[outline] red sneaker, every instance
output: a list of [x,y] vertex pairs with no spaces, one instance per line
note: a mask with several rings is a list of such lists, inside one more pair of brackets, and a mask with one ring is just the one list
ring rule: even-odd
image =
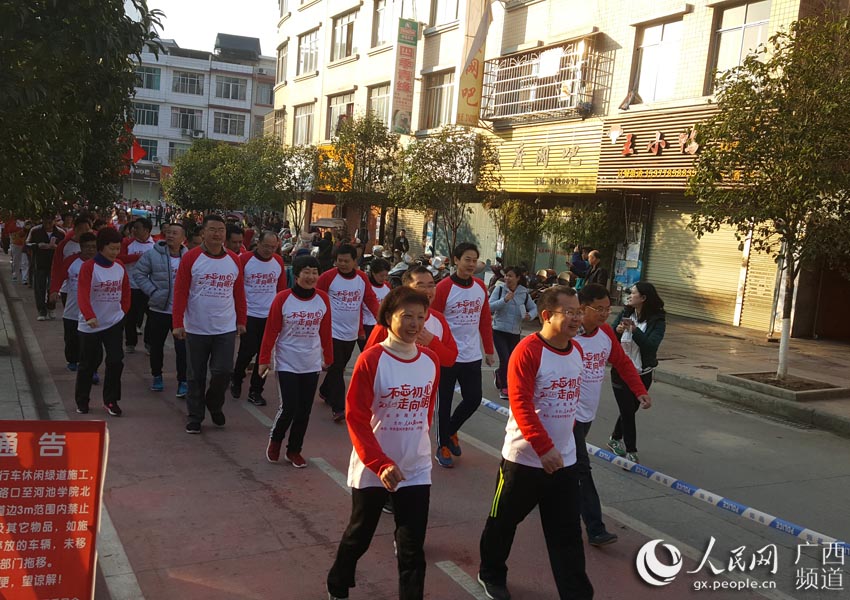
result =
[[307,462],[300,453],[292,452],[286,452],[285,458],[293,467],[300,468],[304,468],[307,466]]
[[278,462],[280,457],[282,442],[277,442],[270,439],[267,446],[266,455],[267,460],[274,463]]

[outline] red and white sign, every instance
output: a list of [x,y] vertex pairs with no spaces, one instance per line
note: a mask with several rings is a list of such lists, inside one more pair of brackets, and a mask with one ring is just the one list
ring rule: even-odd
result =
[[0,598],[12,600],[81,600],[93,598],[96,566],[96,540],[99,524],[108,440],[105,423],[101,421],[76,422],[56,421],[0,421]]
[[415,21],[400,18],[396,48],[396,59],[392,90],[391,109],[391,130],[395,133],[408,135],[411,131],[415,71],[419,24]]

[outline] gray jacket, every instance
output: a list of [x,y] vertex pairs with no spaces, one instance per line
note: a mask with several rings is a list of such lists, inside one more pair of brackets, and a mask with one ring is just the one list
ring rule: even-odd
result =
[[493,329],[515,334],[521,333],[523,320],[523,309],[533,320],[537,315],[537,308],[528,291],[524,286],[518,285],[514,292],[514,297],[509,301],[504,300],[505,295],[510,291],[502,282],[496,285],[491,294],[489,300],[493,323]]
[[[133,283],[149,297],[149,307],[157,311],[165,311],[171,302],[173,295],[173,290],[169,252],[166,241],[157,241],[153,248],[141,256],[137,262],[132,274]],[[189,250],[181,245],[180,257]]]

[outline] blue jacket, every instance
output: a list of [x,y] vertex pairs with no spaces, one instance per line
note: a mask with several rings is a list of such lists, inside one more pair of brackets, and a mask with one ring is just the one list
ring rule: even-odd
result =
[[518,285],[511,300],[506,302],[504,298],[509,291],[506,285],[498,283],[489,298],[494,330],[517,334],[521,333],[523,318],[521,307],[525,306],[525,310],[533,320],[537,315],[537,308],[535,303],[531,298],[527,289],[523,285]]
[[[157,311],[165,311],[173,297],[173,290],[169,252],[166,241],[158,241],[153,248],[145,253],[140,257],[132,274],[133,283],[149,297],[149,307]],[[179,253],[181,257],[189,250],[182,245]]]

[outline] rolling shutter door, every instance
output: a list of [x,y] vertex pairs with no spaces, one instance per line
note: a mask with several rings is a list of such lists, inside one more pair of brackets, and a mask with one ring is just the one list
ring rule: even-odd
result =
[[648,249],[645,279],[654,284],[665,303],[666,310],[672,314],[733,325],[735,308],[742,257],[742,252],[731,228],[723,227],[716,232],[699,238],[687,227],[694,208],[693,202],[678,195],[658,195],[654,212]]
[[768,254],[751,251],[749,258],[746,283],[741,318],[741,326],[760,330],[764,333],[769,333],[770,322],[773,306],[777,267],[773,257]]
[[399,209],[398,214],[398,219],[397,230],[405,229],[410,246],[409,254],[414,258],[423,253],[422,241],[425,229],[425,212],[408,209]]

